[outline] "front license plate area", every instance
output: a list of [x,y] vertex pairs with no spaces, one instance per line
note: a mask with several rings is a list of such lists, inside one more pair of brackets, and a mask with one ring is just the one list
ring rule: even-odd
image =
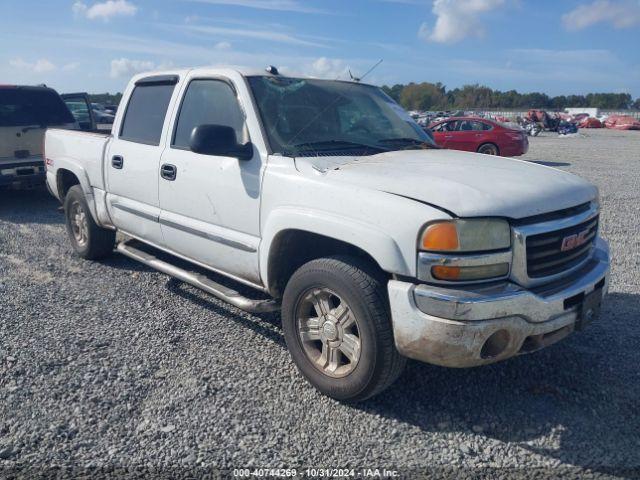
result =
[[598,318],[600,312],[603,294],[602,287],[586,295],[579,310],[579,316],[576,325],[576,330],[581,330]]
[[20,168],[16,169],[16,175],[19,176],[23,176],[32,175],[35,173],[33,168]]

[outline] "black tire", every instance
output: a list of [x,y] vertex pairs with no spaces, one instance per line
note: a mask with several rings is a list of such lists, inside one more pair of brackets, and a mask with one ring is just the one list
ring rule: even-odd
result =
[[[407,360],[400,355],[395,347],[386,288],[386,279],[370,263],[355,257],[336,256],[310,261],[296,271],[287,284],[282,301],[282,322],[285,339],[291,355],[299,370],[308,381],[322,393],[341,401],[362,401],[379,393],[391,385],[401,374]],[[300,314],[310,293],[324,290],[329,290],[339,297],[340,303],[345,302],[354,319],[350,323],[357,323],[356,328],[359,345],[359,357],[352,370],[344,376],[336,378],[324,373],[308,354],[301,336]],[[338,353],[342,360],[349,361],[346,354]],[[324,340],[316,340],[322,347],[324,353]],[[318,314],[318,326],[324,320]],[[324,332],[324,328],[318,328],[318,332]]]
[[[115,243],[115,231],[101,228],[95,222],[92,216],[83,191],[80,185],[75,185],[70,188],[65,197],[64,206],[66,225],[67,231],[72,245],[76,253],[84,259],[95,260],[106,257],[112,253]],[[84,225],[82,234],[78,234],[78,225],[80,222]],[[76,214],[81,216],[82,220],[76,220]]]
[[492,143],[487,143],[480,145],[480,146],[477,151],[478,153],[492,155],[500,155],[498,146]]

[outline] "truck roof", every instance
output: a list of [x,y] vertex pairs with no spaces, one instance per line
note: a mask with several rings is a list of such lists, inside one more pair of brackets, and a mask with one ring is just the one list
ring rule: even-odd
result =
[[[269,76],[287,78],[305,78],[317,80],[321,78],[302,75],[290,75],[282,74],[274,75],[265,69],[236,66],[204,66],[199,67],[180,69],[171,69],[165,70],[144,72],[136,75],[132,78],[133,82],[147,77],[154,76],[177,75],[181,77],[185,76],[190,73],[194,73],[196,75],[201,74],[204,76],[216,75],[227,76],[239,75],[244,77],[255,76]],[[357,83],[351,80],[343,80],[337,79],[335,80],[351,83]],[[367,84],[362,82],[356,82],[358,83]]]

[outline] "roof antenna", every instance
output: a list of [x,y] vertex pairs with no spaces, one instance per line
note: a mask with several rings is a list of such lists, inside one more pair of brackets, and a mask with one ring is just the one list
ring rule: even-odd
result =
[[349,75],[352,81],[358,83],[363,79],[376,68],[383,62],[383,59],[380,59],[377,63],[372,66],[362,77],[355,77],[352,73],[350,69],[349,70]]

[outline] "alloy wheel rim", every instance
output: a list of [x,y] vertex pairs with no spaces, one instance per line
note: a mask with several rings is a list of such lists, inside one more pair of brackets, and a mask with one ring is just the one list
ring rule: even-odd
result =
[[69,216],[72,232],[76,242],[80,247],[84,247],[88,241],[88,225],[85,211],[80,202],[76,201],[72,203]]
[[313,288],[304,293],[298,303],[296,314],[296,323],[298,335],[304,352],[315,368],[330,377],[339,378],[349,375],[356,367],[360,359],[361,347],[361,340],[358,321],[349,305],[338,295],[330,289],[324,288]]
[[483,148],[482,153],[483,153],[490,155],[496,155],[497,153],[496,148],[491,146],[487,146]]

